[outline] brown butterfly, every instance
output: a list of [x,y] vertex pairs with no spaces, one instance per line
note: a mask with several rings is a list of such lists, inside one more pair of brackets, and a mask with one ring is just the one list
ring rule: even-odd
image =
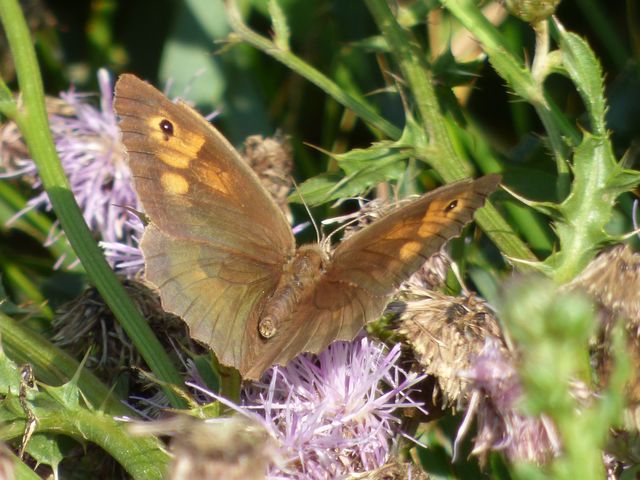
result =
[[329,255],[317,244],[296,247],[294,236],[283,214],[230,143],[193,109],[183,103],[173,103],[154,87],[127,73],[117,80],[115,105],[138,195],[150,220],[141,241],[147,279],[159,289],[164,308],[184,319],[192,337],[212,347],[221,363],[237,368],[244,377],[255,379],[274,363],[283,365],[302,352],[318,353],[335,340],[351,340],[365,324],[379,317],[396,289],[450,238],[456,236],[499,183],[499,175],[491,175],[475,180],[466,180],[437,189],[395,211],[349,237]]

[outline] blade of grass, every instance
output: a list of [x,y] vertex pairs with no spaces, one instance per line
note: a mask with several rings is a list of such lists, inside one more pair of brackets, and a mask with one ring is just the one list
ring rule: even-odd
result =
[[[13,56],[21,92],[21,107],[15,113],[15,119],[26,141],[54,210],[71,244],[86,270],[90,279],[95,285],[155,375],[162,380],[180,387],[183,383],[180,376],[150,328],[138,311],[109,267],[83,219],[58,158],[49,127],[40,72],[32,42],[24,17],[16,0],[0,0],[0,16]],[[185,407],[187,403],[168,388],[164,391],[174,407]]]

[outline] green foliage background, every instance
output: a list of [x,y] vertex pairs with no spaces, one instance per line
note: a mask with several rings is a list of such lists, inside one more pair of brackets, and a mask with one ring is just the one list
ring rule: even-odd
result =
[[[338,213],[327,208],[327,199],[357,194],[383,180],[399,181],[403,193],[423,192],[443,180],[500,171],[506,187],[532,201],[526,206],[503,191],[495,196],[499,209],[477,220],[493,243],[486,238],[472,245],[454,244],[454,255],[462,260],[477,290],[495,303],[510,271],[500,252],[523,270],[536,269],[562,284],[577,274],[603,245],[619,240],[632,229],[632,191],[637,183],[637,139],[640,134],[639,19],[637,1],[564,0],[555,14],[566,30],[551,25],[552,47],[561,47],[563,58],[549,58],[547,70],[537,77],[527,67],[536,54],[534,32],[526,22],[507,16],[494,31],[474,16],[475,5],[467,0],[404,2],[396,12],[405,30],[385,24],[384,2],[281,0],[279,10],[265,1],[239,2],[247,25],[267,39],[274,35],[281,54],[268,55],[232,36],[224,3],[217,0],[59,2],[46,2],[47,14],[34,2],[24,2],[28,18],[45,25],[33,34],[46,92],[52,96],[74,84],[80,91],[97,91],[96,70],[105,66],[115,75],[130,71],[160,86],[171,80],[174,94],[191,85],[188,96],[203,113],[221,109],[216,125],[238,146],[250,134],[272,135],[279,128],[291,137],[301,191],[319,218]],[[67,231],[87,271],[52,271],[53,263],[67,247],[57,244],[47,250],[41,245],[52,222],[51,215],[33,212],[11,230],[3,225],[33,192],[19,181],[0,183],[0,271],[11,305],[47,302],[40,315],[28,319],[27,325],[45,335],[55,306],[76,296],[90,279],[107,299],[158,378],[180,384],[147,333],[139,329],[128,304],[91,256],[91,249]],[[555,386],[579,371],[593,321],[579,300],[554,297],[553,288],[544,283],[519,291],[504,307],[504,320],[522,341],[526,358],[543,358],[539,352],[566,352],[566,370],[544,381]],[[14,427],[2,438],[15,440],[25,418],[16,403],[17,366],[10,361],[33,363],[40,380],[55,384],[69,381],[79,365],[50,348],[26,326],[9,321],[23,312],[3,310],[0,328],[10,360],[3,356],[3,366],[8,368],[3,415]],[[567,456],[546,473],[569,478],[592,463],[580,463],[580,458],[596,459],[609,426],[616,422],[621,410],[620,390],[612,392],[579,421],[560,425],[567,447]],[[48,388],[37,397],[42,419],[55,412],[85,412],[78,402],[77,384],[96,409],[106,387],[85,373],[56,390]],[[474,31],[489,55],[461,65],[446,51],[451,34],[459,31],[461,22]],[[114,438],[126,434],[106,418],[101,426],[78,414],[76,420],[87,425],[67,424],[63,414],[49,422],[63,424],[66,435],[96,442],[102,427]],[[433,440],[433,458],[422,452],[425,465],[442,453],[443,462],[430,468],[444,476],[471,478],[478,473],[473,460],[451,469],[446,447]],[[531,291],[541,295],[539,339],[517,323]],[[50,196],[64,227],[75,225],[68,195],[53,173]],[[535,412],[576,413],[570,398],[555,404],[542,401],[549,392],[528,384]],[[29,127],[28,117],[21,118],[11,97],[4,90],[0,102],[4,114]],[[13,91],[29,89],[16,83],[5,46],[2,79]],[[461,106],[450,91],[453,86],[470,86],[468,98]],[[126,454],[117,446],[101,444],[111,455],[126,463]],[[541,471],[512,469],[511,474],[531,478],[542,475]],[[593,433],[580,448],[576,424]],[[0,13],[6,23],[12,1],[0,0]],[[488,474],[509,476],[497,459]],[[127,472],[139,478],[154,474],[129,467]],[[323,78],[332,81],[337,90],[317,86]],[[553,328],[565,318],[570,324],[564,332]],[[183,405],[179,394],[169,388],[175,405]],[[357,116],[343,105],[355,101]],[[402,41],[403,32],[409,32],[415,43]],[[160,454],[152,440],[143,447]],[[438,100],[432,103],[425,79]],[[434,44],[443,48],[436,56],[430,50]],[[537,318],[526,314],[524,324]],[[510,231],[499,224],[503,216]]]

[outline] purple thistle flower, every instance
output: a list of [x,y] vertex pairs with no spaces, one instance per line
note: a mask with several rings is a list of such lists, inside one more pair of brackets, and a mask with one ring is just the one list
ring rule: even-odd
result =
[[[59,95],[71,109],[73,115],[50,113],[50,125],[59,156],[77,202],[90,229],[110,244],[115,242],[132,248],[137,231],[126,207],[139,209],[139,203],[132,185],[131,176],[112,105],[113,88],[108,72],[102,68],[98,73],[100,92],[100,108],[95,107],[86,101],[92,95],[79,93],[72,89]],[[34,163],[30,158],[14,160],[17,168],[2,177],[30,176],[34,177],[33,188],[40,189],[42,185]],[[36,208],[52,209],[47,193],[43,191],[27,202],[26,208],[16,213],[9,223],[14,221],[26,212]],[[57,230],[51,233],[47,245],[60,235]]]
[[408,397],[410,387],[422,379],[414,374],[407,374],[396,365],[400,356],[400,344],[386,354],[384,345],[362,337],[352,342],[335,342],[319,355],[302,354],[284,367],[275,367],[267,372],[260,383],[255,383],[244,390],[244,408],[260,412],[266,429],[279,442],[282,465],[272,465],[268,479],[314,479],[341,478],[349,474],[381,468],[388,460],[392,442],[399,431],[399,419],[394,415],[395,409],[421,406]]
[[473,453],[483,458],[489,450],[501,450],[512,461],[526,461],[542,464],[560,452],[560,440],[553,424],[549,418],[528,416],[517,407],[524,392],[513,363],[513,358],[505,354],[498,341],[494,339],[488,339],[482,351],[473,363],[471,368],[459,374],[470,381],[470,405],[465,419],[457,434],[456,445],[466,432],[473,416],[477,416],[477,433]]
[[144,269],[144,260],[142,252],[138,245],[144,231],[144,226],[139,216],[131,212],[127,211],[129,217],[124,225],[130,233],[128,242],[115,241],[109,242],[101,240],[100,245],[104,250],[106,259],[116,272],[126,276],[128,278],[138,277]]

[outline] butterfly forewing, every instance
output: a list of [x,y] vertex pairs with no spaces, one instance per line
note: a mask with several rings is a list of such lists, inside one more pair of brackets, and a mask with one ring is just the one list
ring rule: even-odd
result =
[[198,114],[185,104],[175,104],[147,83],[131,75],[122,75],[116,85],[115,111],[119,115],[124,144],[127,150],[135,187],[150,223],[143,236],[141,246],[145,259],[146,276],[160,291],[164,308],[182,317],[190,327],[191,336],[213,347],[222,363],[238,366],[249,348],[248,331],[256,335],[255,319],[260,305],[276,286],[287,258],[293,254],[295,247],[293,235],[282,213],[230,144]]
[[[482,206],[487,196],[496,189],[500,181],[500,175],[489,175],[476,180],[465,180],[439,188],[394,211],[348,238],[336,248],[331,264],[325,276],[326,281],[336,285],[353,284],[365,289],[373,295],[389,295],[405,280],[420,268],[424,261],[439,250],[449,239],[459,236],[464,226],[472,220],[474,212]],[[317,291],[316,303],[330,302],[325,289]]]
[[116,85],[115,109],[120,118],[123,140],[128,152],[136,190],[150,219],[164,231],[178,237],[218,244],[262,258],[278,257],[279,261],[293,252],[295,243],[287,221],[249,167],[243,162],[230,144],[205,120],[195,111],[183,103],[175,104],[149,84],[131,75],[122,75]]

